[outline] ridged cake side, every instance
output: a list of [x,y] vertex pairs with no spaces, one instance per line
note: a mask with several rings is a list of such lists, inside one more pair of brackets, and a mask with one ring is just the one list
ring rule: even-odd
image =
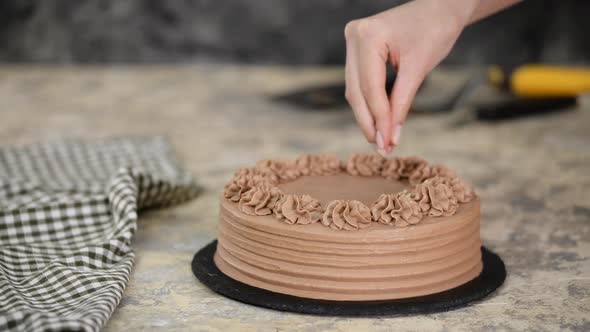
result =
[[401,228],[375,223],[372,227],[352,232],[337,232],[318,223],[303,226],[280,223],[272,216],[253,216],[242,213],[233,202],[221,198],[218,245],[214,260],[221,271],[232,278],[250,285],[276,292],[307,298],[344,301],[362,301],[406,298],[436,293],[462,285],[479,275],[482,269],[479,232],[480,208],[479,198],[461,205],[455,215],[448,217],[425,218],[419,225]]

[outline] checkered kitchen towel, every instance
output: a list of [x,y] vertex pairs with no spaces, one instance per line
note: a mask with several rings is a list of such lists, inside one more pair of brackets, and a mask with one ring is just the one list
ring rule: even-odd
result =
[[130,245],[137,226],[137,212],[141,209],[171,205],[194,197],[198,190],[191,177],[176,165],[167,142],[161,138],[125,138],[92,143],[64,141],[21,147],[0,148],[0,331],[24,331],[69,330],[96,331],[103,327],[122,297],[134,261],[134,253]]

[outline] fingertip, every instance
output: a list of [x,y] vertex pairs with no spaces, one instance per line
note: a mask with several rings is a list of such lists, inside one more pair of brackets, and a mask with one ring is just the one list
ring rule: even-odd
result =
[[387,120],[383,118],[382,118],[377,121],[377,136],[381,135],[382,137],[382,141],[383,145],[382,148],[388,147],[391,143],[391,126],[386,122],[390,122],[390,120]]
[[380,155],[385,158],[389,158],[393,150],[393,149],[390,145],[389,147],[383,148],[376,147],[376,152]]

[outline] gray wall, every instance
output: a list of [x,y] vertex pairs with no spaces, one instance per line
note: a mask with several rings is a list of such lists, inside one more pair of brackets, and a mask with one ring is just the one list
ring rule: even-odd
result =
[[[375,13],[403,1],[301,0],[202,0],[196,1],[174,0],[77,0],[0,0],[0,62],[95,63],[135,63],[211,61],[235,61],[265,63],[314,64],[338,64],[344,61],[343,27],[347,21]],[[528,0],[500,14],[468,28],[449,57],[446,63],[509,63],[525,61],[565,62],[590,62],[590,0]]]

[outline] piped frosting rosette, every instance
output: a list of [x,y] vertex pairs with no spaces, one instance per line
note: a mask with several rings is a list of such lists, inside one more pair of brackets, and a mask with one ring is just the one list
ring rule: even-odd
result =
[[[278,220],[293,225],[305,225],[318,223],[335,230],[353,231],[363,229],[375,222],[394,227],[406,227],[418,224],[426,217],[452,216],[457,212],[459,205],[472,201],[476,196],[473,189],[446,167],[442,165],[433,165],[418,157],[398,157],[386,159],[376,154],[354,154],[343,164],[335,156],[306,154],[293,161],[266,160],[258,162],[255,167],[240,168],[224,188],[224,197],[237,204],[243,213],[257,216],[272,215]],[[377,177],[398,181],[407,181],[414,188],[396,193],[383,193],[370,207],[359,201],[353,200],[333,200],[323,207],[318,200],[308,195],[286,195],[279,189],[278,184],[294,181],[303,176],[327,176],[339,174],[344,172],[352,176]]]
[[359,201],[353,200],[333,200],[328,205],[322,219],[322,224],[333,229],[340,230],[356,230],[368,227],[372,222],[370,210],[366,205]]
[[308,195],[284,195],[280,201],[276,205],[274,212],[276,218],[288,224],[310,224],[318,222],[321,219],[323,210],[319,201]]

